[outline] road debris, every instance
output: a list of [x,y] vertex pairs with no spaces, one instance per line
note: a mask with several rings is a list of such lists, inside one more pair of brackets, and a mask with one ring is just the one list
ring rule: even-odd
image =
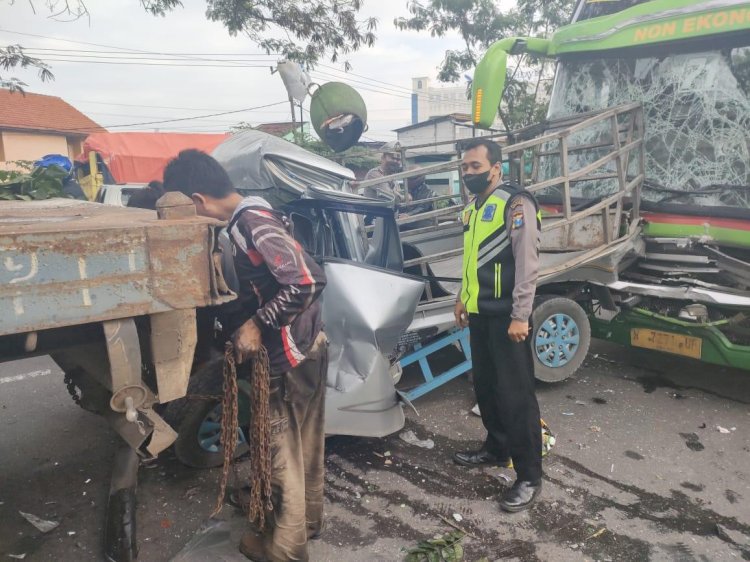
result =
[[8,554],[8,557],[15,559],[23,560],[26,557],[26,553],[21,553],[23,554]]
[[421,448],[428,449],[433,449],[435,445],[434,441],[431,439],[420,440],[412,430],[404,431],[399,434],[399,438],[403,441],[409,444],[414,445]]
[[717,425],[716,428],[719,432],[723,434],[728,434],[732,432],[728,429]]
[[570,412],[562,412],[562,415],[569,416],[574,416],[574,413]]
[[453,519],[457,522],[461,522],[463,519],[462,515],[458,513],[454,513],[453,515]]
[[44,533],[50,532],[58,526],[59,522],[47,520],[44,520],[32,514],[26,513],[19,510],[19,514],[30,523],[40,531]]
[[591,425],[589,429],[593,432],[601,432],[601,427],[594,425],[592,427]]
[[585,539],[589,540],[600,537],[602,535],[607,531],[607,527],[603,527],[592,534]]

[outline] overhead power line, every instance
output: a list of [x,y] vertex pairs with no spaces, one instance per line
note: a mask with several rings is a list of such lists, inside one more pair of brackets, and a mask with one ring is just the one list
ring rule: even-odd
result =
[[[107,129],[125,127],[151,125],[176,122],[189,121],[225,115],[234,114],[256,110],[288,103],[288,100],[282,101],[250,108],[221,112],[199,116],[167,119],[153,121],[125,124],[108,125],[103,127]],[[68,131],[90,131],[94,129],[93,127],[86,127],[82,128],[65,129]]]

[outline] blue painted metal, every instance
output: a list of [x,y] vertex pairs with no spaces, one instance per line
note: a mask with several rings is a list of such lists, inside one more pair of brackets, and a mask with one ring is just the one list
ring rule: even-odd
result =
[[[200,447],[207,452],[216,453],[220,451],[221,423],[221,405],[218,405],[208,413],[199,427],[197,436]],[[244,434],[241,428],[238,428],[238,444],[247,443]]]
[[217,283],[212,254],[217,222],[196,216],[179,220],[158,220],[153,212],[63,199],[44,201],[0,201],[0,335],[19,333],[205,306],[227,300],[217,293]]
[[[410,400],[418,398],[470,370],[472,366],[469,339],[469,329],[453,329],[448,334],[425,346],[418,344],[414,345],[414,351],[404,356],[400,362],[402,368],[415,363],[419,364],[425,382],[405,393],[406,397]],[[456,341],[460,342],[465,358],[463,362],[442,373],[434,375],[428,361],[428,356],[437,351],[455,343]]]
[[573,359],[579,348],[580,336],[579,327],[573,318],[566,314],[557,313],[550,316],[542,323],[535,336],[535,351],[540,362],[548,367],[555,368],[563,366]]

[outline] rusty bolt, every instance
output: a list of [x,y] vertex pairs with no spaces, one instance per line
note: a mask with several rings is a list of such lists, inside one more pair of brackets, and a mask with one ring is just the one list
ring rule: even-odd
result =
[[165,194],[157,201],[156,206],[159,219],[174,220],[196,216],[196,209],[191,199],[183,193],[172,191]]

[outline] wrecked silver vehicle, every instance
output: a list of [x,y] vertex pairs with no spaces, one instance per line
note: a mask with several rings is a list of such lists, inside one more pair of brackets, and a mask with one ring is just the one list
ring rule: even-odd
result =
[[[404,423],[404,414],[395,389],[390,356],[400,337],[411,322],[424,285],[421,280],[403,274],[403,255],[393,208],[349,193],[347,183],[355,177],[350,170],[283,140],[257,131],[247,131],[232,137],[217,147],[213,155],[227,170],[236,188],[244,195],[259,195],[289,216],[293,235],[306,251],[323,265],[327,278],[327,286],[322,297],[325,330],[330,342],[326,405],[326,433],[362,436],[384,436],[400,429]],[[177,423],[179,436],[175,449],[179,459],[190,466],[207,467],[221,465],[219,407],[218,398],[214,401],[185,400],[174,405],[169,419]],[[221,387],[222,375],[220,357],[215,357],[193,375],[188,394],[216,394]],[[224,248],[222,265],[229,287],[237,288],[227,235],[223,234],[219,239]],[[372,217],[376,229],[368,238],[364,224],[365,216]],[[244,445],[245,434],[237,436]]]

